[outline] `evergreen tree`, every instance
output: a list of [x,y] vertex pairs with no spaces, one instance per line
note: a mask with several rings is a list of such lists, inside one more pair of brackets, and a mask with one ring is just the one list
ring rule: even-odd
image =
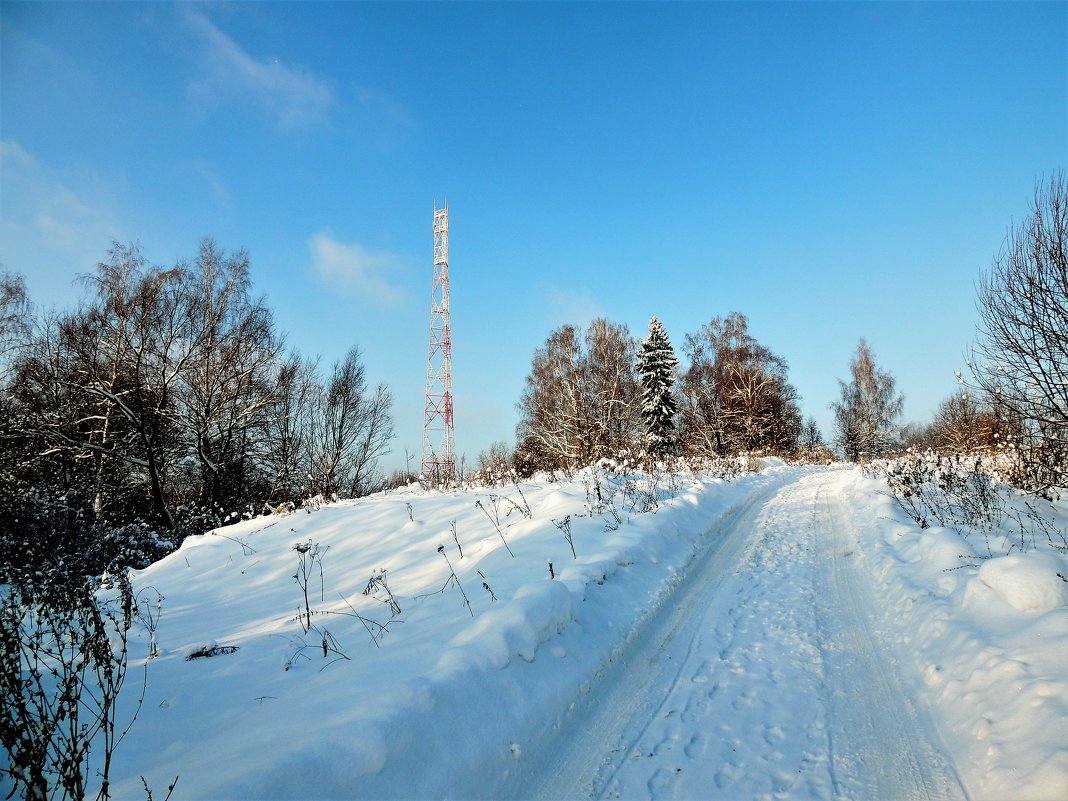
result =
[[650,321],[648,338],[642,343],[638,354],[637,367],[642,388],[641,414],[646,430],[646,446],[651,455],[662,455],[673,450],[675,442],[675,418],[677,407],[673,389],[677,360],[662,323],[654,316]]

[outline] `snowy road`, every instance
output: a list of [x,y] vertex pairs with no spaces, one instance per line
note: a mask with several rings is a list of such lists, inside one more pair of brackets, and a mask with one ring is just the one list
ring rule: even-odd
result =
[[820,472],[762,492],[724,517],[711,533],[712,543],[666,602],[654,612],[575,709],[565,729],[531,774],[537,778],[517,795],[544,798],[868,798],[953,799],[967,797],[926,710],[905,692],[894,657],[873,631],[874,601],[864,577],[856,570],[849,512],[840,491],[840,474]]

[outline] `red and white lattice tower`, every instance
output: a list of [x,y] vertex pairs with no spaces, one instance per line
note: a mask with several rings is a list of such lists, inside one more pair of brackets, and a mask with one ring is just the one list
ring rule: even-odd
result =
[[456,469],[454,443],[454,411],[453,407],[448,255],[448,201],[440,210],[435,205],[433,221],[434,245],[434,258],[424,420],[423,451],[421,473],[424,481],[436,485],[456,483]]

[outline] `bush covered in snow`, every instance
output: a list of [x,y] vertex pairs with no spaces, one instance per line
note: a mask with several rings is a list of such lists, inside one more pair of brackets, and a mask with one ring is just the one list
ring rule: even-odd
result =
[[951,528],[966,537],[983,537],[985,558],[1016,552],[1049,550],[1068,555],[1068,522],[1063,510],[1057,503],[1021,492],[1006,482],[1006,461],[1000,454],[945,455],[927,451],[874,462],[869,465],[869,472],[885,480],[895,500],[922,529],[938,526]]

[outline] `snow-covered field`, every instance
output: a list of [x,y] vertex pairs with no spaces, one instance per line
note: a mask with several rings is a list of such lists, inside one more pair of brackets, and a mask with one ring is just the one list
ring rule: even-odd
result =
[[[137,720],[115,756],[113,793],[120,798],[143,798],[142,775],[159,798],[177,774],[176,798],[461,798],[494,797],[835,798],[1068,798],[1068,607],[1068,559],[1051,549],[961,568],[970,546],[954,531],[918,528],[883,494],[886,486],[850,468],[799,468],[772,462],[762,472],[733,479],[629,479],[600,472],[601,502],[589,472],[569,481],[439,493],[412,488],[278,517],[262,517],[195,539],[134,578],[142,600],[165,596],[156,636],[161,654],[148,661],[149,634],[139,629],[135,650],[148,665],[148,690]],[[306,633],[299,565],[304,558],[312,629]],[[120,702],[131,715],[139,684],[132,670]],[[381,583],[367,584],[384,570],[398,613]],[[186,659],[216,645],[217,655]]]

